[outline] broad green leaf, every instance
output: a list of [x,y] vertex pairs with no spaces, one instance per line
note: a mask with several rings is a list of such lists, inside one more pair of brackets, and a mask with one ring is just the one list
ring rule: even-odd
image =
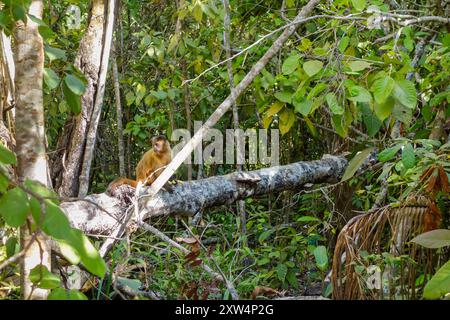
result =
[[164,91],[152,91],[151,94],[156,98],[160,100],[163,100],[167,98],[167,93]]
[[11,151],[5,147],[0,143],[0,162],[4,164],[11,164],[15,165],[17,162],[15,154]]
[[375,100],[378,103],[383,103],[388,97],[391,93],[394,87],[395,81],[390,77],[386,75],[375,80],[372,85],[371,87],[371,91],[373,92]]
[[392,112],[392,116],[403,123],[408,125],[411,123],[413,114],[413,109],[411,109],[399,103],[395,103]]
[[66,239],[68,235],[71,230],[71,227],[68,219],[60,208],[52,202],[46,199],[45,204],[45,213],[44,218],[42,224],[42,230],[48,235],[52,237],[57,240]]
[[344,138],[347,136],[348,132],[348,127],[344,124],[345,120],[344,116],[342,115],[333,115],[332,118],[332,123],[334,128],[339,135]]
[[75,290],[66,290],[62,288],[59,288],[52,290],[47,299],[50,300],[88,300],[88,299],[82,292]]
[[72,229],[70,233],[72,243],[77,250],[80,255],[82,264],[84,265],[89,272],[100,277],[104,277],[106,270],[106,265],[104,261],[97,250],[90,241],[80,230],[76,229]]
[[277,265],[277,276],[280,281],[284,282],[287,274],[288,269],[286,265],[281,263]]
[[376,117],[367,104],[363,104],[361,107],[362,115],[363,122],[367,130],[368,136],[372,137],[379,131],[382,125],[382,122]]
[[395,100],[391,97],[388,97],[385,101],[381,103],[377,103],[377,101],[374,105],[374,110],[377,117],[382,121],[383,121],[390,116],[393,110],[395,104]]
[[71,264],[76,265],[81,262],[81,257],[79,252],[78,251],[74,246],[70,244],[70,241],[62,240],[57,240],[60,249],[62,254]]
[[396,100],[403,105],[411,109],[414,109],[417,103],[417,95],[416,90],[414,85],[411,81],[405,80],[397,80],[393,88],[393,95]]
[[81,111],[81,96],[74,94],[69,88],[65,82],[63,84],[63,91],[65,99],[71,110],[74,114],[79,114]]
[[22,190],[17,187],[8,191],[1,197],[0,202],[0,213],[3,217],[5,221],[9,226],[14,227],[19,227],[23,225],[30,210],[28,198],[27,194]]
[[64,81],[67,86],[74,94],[79,96],[83,95],[86,89],[85,85],[84,85],[83,81],[76,77],[70,74],[67,74],[64,79]]
[[27,179],[24,183],[25,187],[41,196],[45,198],[49,198],[47,200],[52,202],[57,205],[59,204],[59,195],[55,192],[49,189],[44,185],[41,183],[37,181]]
[[203,11],[200,3],[197,2],[195,6],[193,7],[192,12],[195,19],[198,23],[201,23],[203,14]]
[[341,181],[345,181],[353,177],[356,172],[364,162],[365,160],[375,148],[371,147],[359,152],[350,160],[342,178]]
[[65,51],[60,49],[45,45],[45,53],[51,62],[55,60],[66,60],[66,55]]
[[290,74],[296,70],[299,64],[299,62],[300,56],[297,54],[292,54],[285,60],[282,66],[282,73],[286,75]]
[[350,61],[348,64],[349,68],[354,72],[358,72],[363,70],[371,66],[371,63],[365,61],[357,60],[355,61]]
[[349,100],[357,102],[369,103],[372,101],[372,97],[369,91],[363,87],[359,86],[354,86],[349,89],[350,95],[350,97],[348,97]]
[[364,0],[351,0],[352,4],[355,9],[356,10],[360,12],[364,10],[366,5],[366,1]]
[[378,157],[379,161],[384,162],[386,162],[392,159],[397,153],[401,148],[403,146],[399,144],[392,147],[384,150],[378,154]]
[[131,91],[129,91],[125,96],[125,98],[127,106],[129,106],[134,103],[135,99],[135,96],[133,92]]
[[[138,83],[136,89],[136,95],[135,102],[136,104],[140,104],[146,93],[146,87],[140,83]],[[167,97],[167,94],[164,96]]]
[[48,88],[51,90],[55,89],[59,84],[60,83],[60,79],[58,75],[51,69],[47,68],[44,68],[44,74],[43,72],[44,77],[44,81]]
[[334,93],[328,93],[325,97],[328,105],[332,113],[336,115],[341,115],[344,113],[344,109],[343,108],[339,103]]
[[328,267],[328,259],[327,250],[325,246],[317,246],[314,250],[313,252],[315,259],[317,267],[322,271],[326,271]]
[[16,248],[18,244],[17,238],[13,236],[7,239],[5,246],[6,248],[6,255],[8,258],[12,256],[16,253]]
[[425,299],[438,299],[444,295],[450,292],[450,261],[447,261],[436,273],[432,278],[425,286],[423,295]]
[[303,64],[303,68],[306,73],[309,77],[311,77],[318,73],[322,68],[323,67],[323,63],[321,61],[317,60],[311,60],[309,61],[308,61]]
[[339,42],[338,46],[338,50],[342,53],[344,53],[344,52],[347,47],[349,43],[350,39],[348,36],[344,36],[344,38],[343,36]]
[[56,275],[50,272],[45,266],[41,265],[37,265],[37,266],[33,268],[30,272],[29,278],[32,283],[38,287],[44,289],[52,289],[60,287],[61,283],[60,278]]
[[407,143],[404,147],[402,151],[402,160],[403,164],[407,170],[408,169],[413,168],[415,164],[415,154],[414,149],[411,143]]
[[312,105],[312,101],[308,100],[297,101],[296,99],[293,99],[293,103],[295,107],[295,111],[305,116],[308,116],[311,110]]
[[140,281],[136,279],[130,279],[122,277],[117,277],[117,281],[121,284],[126,286],[130,288],[135,291],[138,291],[142,285],[141,281]]
[[292,99],[292,97],[293,93],[288,91],[282,91],[274,94],[275,98],[277,98],[279,101],[287,103],[291,103]]
[[413,239],[411,241],[420,245],[427,248],[433,248],[433,249],[445,247],[450,245],[450,230],[446,229],[437,229],[427,232],[423,233],[417,236]]

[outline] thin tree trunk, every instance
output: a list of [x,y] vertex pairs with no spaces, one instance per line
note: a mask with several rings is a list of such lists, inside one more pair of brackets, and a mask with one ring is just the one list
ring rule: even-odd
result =
[[[202,140],[202,138],[210,128],[218,122],[236,100],[239,95],[243,93],[253,80],[261,71],[273,56],[279,51],[286,40],[290,37],[297,27],[297,24],[293,24],[285,29],[282,34],[278,37],[272,45],[241,81],[231,93],[217,108],[210,117],[196,133],[190,141],[188,141],[181,151],[176,155],[172,161],[155,181],[151,186],[150,195],[154,195],[159,191],[175,172],[177,168],[181,165]],[[293,22],[299,23],[311,13],[320,0],[310,0],[302,9]]]
[[[183,98],[186,116],[186,129],[190,132],[188,133],[192,134],[192,125],[191,114],[189,98],[189,89],[187,85],[185,85],[183,89]],[[188,74],[187,70],[186,61],[183,59],[181,62],[182,69],[184,80],[188,80]],[[192,181],[192,164],[190,163],[188,164],[187,165],[187,175],[188,181]]]
[[112,64],[114,81],[115,101],[117,117],[117,131],[118,135],[119,169],[119,176],[126,176],[125,172],[124,151],[123,129],[122,118],[122,109],[120,95],[120,87],[116,56],[114,55],[113,60],[112,58],[113,66]]
[[77,196],[79,188],[79,180],[75,177],[79,177],[81,170],[81,165],[86,142],[87,131],[89,127],[94,107],[95,96],[98,85],[101,61],[105,19],[105,0],[93,0],[90,15],[90,19],[88,27],[81,41],[75,62],[75,66],[79,68],[84,74],[88,82],[86,90],[81,99],[81,114],[68,118],[58,141],[52,164],[53,169],[52,176],[56,183],[54,183],[56,189],[61,196],[70,197]]
[[109,0],[108,5],[105,34],[103,46],[99,79],[95,96],[95,101],[87,135],[85,148],[81,168],[81,172],[79,180],[79,189],[78,196],[82,197],[86,196],[89,188],[90,174],[96,139],[98,124],[100,119],[104,95],[105,86],[111,48],[114,22],[115,4],[116,0]]
[[[229,77],[230,89],[231,93],[234,89],[234,78],[231,57],[230,22],[230,6],[228,0],[222,0],[225,11],[224,22],[224,32],[223,36],[226,55],[226,59],[229,59],[227,63],[227,69]],[[239,122],[239,115],[236,103],[236,100],[232,105],[233,120],[233,124],[235,132],[236,158],[236,168],[238,172],[242,170],[242,164],[245,159],[241,159],[241,151],[244,151],[245,156],[245,150],[242,145],[240,137]],[[245,203],[243,200],[239,200],[236,207],[238,214],[240,218],[241,230],[241,235],[244,239],[243,244],[245,246],[247,245],[246,236],[247,232],[246,227],[246,218]]]
[[[44,59],[43,40],[39,33],[37,24],[28,18],[26,24],[18,23],[14,31],[16,50],[16,67],[15,84],[17,101],[15,122],[17,130],[16,139],[16,152],[18,160],[17,173],[20,181],[27,179],[38,181],[47,187],[47,165],[45,145],[44,113],[43,98],[43,75]],[[37,265],[42,265],[51,270],[50,248],[48,238],[38,230],[37,237],[33,240],[28,224],[21,229],[21,244],[23,248],[29,245],[30,241],[34,241],[24,256],[21,265],[21,285],[23,299],[45,299],[49,291],[45,289],[33,288],[29,278],[30,271]],[[43,0],[32,0],[29,9],[29,14],[41,19],[43,12]]]

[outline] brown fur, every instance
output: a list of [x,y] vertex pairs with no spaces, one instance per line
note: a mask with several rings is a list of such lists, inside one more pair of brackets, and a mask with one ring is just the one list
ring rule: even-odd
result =
[[151,185],[162,172],[164,167],[170,163],[172,159],[172,154],[169,141],[163,136],[157,136],[152,138],[152,148],[145,153],[139,162],[136,168],[136,180],[122,177],[113,181],[108,188],[110,190],[115,190],[119,185],[127,184],[135,188],[139,182],[143,182],[146,186]]

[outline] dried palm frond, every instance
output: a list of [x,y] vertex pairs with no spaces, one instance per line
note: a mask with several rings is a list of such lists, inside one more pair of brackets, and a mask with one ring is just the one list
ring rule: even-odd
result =
[[[432,273],[437,261],[435,251],[430,250],[409,242],[415,236],[438,225],[440,217],[433,202],[425,197],[409,198],[402,207],[386,207],[354,217],[347,223],[338,236],[334,254],[331,280],[333,285],[333,299],[414,299],[423,287],[425,281],[420,281]],[[371,263],[368,255],[379,255],[381,260],[387,257],[395,258],[404,257],[404,261],[400,259],[395,263],[384,262],[381,267]],[[417,278],[422,274],[423,278]]]

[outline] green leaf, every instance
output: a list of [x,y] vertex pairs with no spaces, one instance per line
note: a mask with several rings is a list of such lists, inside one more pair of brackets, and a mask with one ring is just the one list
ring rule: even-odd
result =
[[281,263],[277,265],[277,276],[280,281],[284,282],[287,274],[288,269],[286,265]]
[[395,100],[391,97],[388,97],[384,102],[380,103],[375,102],[374,109],[375,113],[378,118],[382,121],[383,121],[390,116],[393,110],[395,104]]
[[397,153],[401,148],[403,146],[401,145],[400,144],[384,150],[378,154],[378,157],[379,161],[384,162],[386,162],[392,159]]
[[200,3],[197,2],[195,6],[193,7],[192,12],[195,19],[198,23],[201,23],[203,14],[203,11]]
[[383,103],[388,97],[391,93],[394,87],[395,81],[390,77],[386,75],[379,78],[374,81],[371,87],[371,90],[374,94],[375,101],[378,103]]
[[18,162],[17,161],[15,154],[11,151],[5,147],[0,143],[0,162],[7,165],[10,164],[14,165]]
[[59,204],[59,195],[55,192],[49,189],[44,185],[41,183],[37,181],[27,179],[24,183],[25,187],[37,194],[45,198],[53,198],[52,200],[48,199],[48,201],[50,201],[57,205]]
[[311,216],[302,216],[300,217],[295,221],[300,222],[321,222],[321,220],[315,217]]
[[319,246],[315,248],[313,252],[315,259],[317,267],[322,271],[326,271],[328,267],[328,259],[327,250],[325,246]]
[[295,107],[295,111],[305,116],[309,115],[313,103],[311,102],[313,101],[303,99],[302,101],[298,101],[295,99],[293,99],[293,103]]
[[338,46],[338,50],[342,53],[344,53],[344,52],[347,47],[349,43],[350,39],[348,36],[344,36],[339,42]]
[[362,115],[363,122],[367,130],[368,136],[372,137],[379,131],[382,125],[382,123],[373,113],[370,108],[367,104],[363,104],[361,107]]
[[35,266],[30,272],[29,278],[31,282],[35,285],[40,288],[47,289],[52,289],[60,287],[61,283],[60,278],[54,274],[49,271],[46,266],[40,265]]
[[393,95],[396,100],[403,105],[411,109],[414,109],[417,103],[417,95],[416,90],[414,85],[411,81],[405,80],[397,80],[393,88]]
[[413,114],[413,110],[399,103],[395,103],[394,107],[392,111],[392,116],[403,123],[408,125],[411,123]]
[[130,279],[122,277],[117,277],[117,281],[121,284],[126,286],[130,288],[135,291],[138,291],[142,285],[141,281],[140,281],[136,279]]
[[27,22],[26,15],[26,10],[22,5],[18,4],[13,4],[13,6],[12,11],[14,20],[18,21],[19,20],[23,21],[25,23]]
[[429,282],[425,286],[423,295],[425,299],[438,299],[444,295],[450,292],[450,261],[447,261],[436,273]]
[[354,72],[358,72],[363,70],[371,66],[371,63],[365,61],[357,60],[355,61],[350,61],[348,64],[349,68]]
[[328,93],[325,97],[328,105],[332,113],[336,115],[342,115],[344,112],[344,110],[342,106],[340,106],[334,93]]
[[66,60],[66,55],[65,51],[58,48],[50,47],[52,46],[45,45],[45,53],[51,62],[55,60]]
[[323,67],[323,63],[321,61],[317,60],[311,60],[309,61],[308,61],[303,64],[303,68],[306,73],[309,77],[311,77],[318,73],[322,68]]
[[267,230],[263,232],[260,235],[258,239],[259,243],[261,243],[265,241],[273,232],[273,230]]
[[6,248],[6,255],[8,258],[12,256],[16,253],[16,247],[18,243],[17,238],[13,236],[7,239],[5,246]]
[[163,91],[153,91],[152,90],[151,95],[160,100],[163,100],[167,98],[167,93]]
[[52,290],[47,299],[50,300],[88,300],[88,299],[83,293],[76,290],[66,290],[62,288],[59,288]]
[[68,219],[60,208],[52,202],[46,199],[45,204],[45,212],[44,219],[42,223],[42,230],[48,235],[58,240],[65,239],[71,230],[71,227]]
[[47,68],[44,68],[44,74],[43,72],[44,77],[44,81],[48,88],[51,90],[55,89],[59,84],[60,80],[59,76],[51,69]]
[[76,229],[72,229],[70,232],[71,242],[77,250],[80,255],[82,264],[84,265],[89,272],[100,277],[104,277],[106,270],[106,265],[104,261],[97,250],[90,241],[80,230]]
[[347,167],[341,180],[341,182],[349,179],[353,177],[356,172],[364,162],[365,160],[375,148],[371,147],[357,153],[350,161]]
[[3,217],[5,221],[9,226],[14,227],[19,227],[24,224],[28,214],[30,210],[28,198],[27,194],[19,188],[17,187],[10,190],[5,193],[0,200],[0,213]]
[[86,89],[85,85],[84,85],[83,81],[76,77],[70,74],[67,74],[64,79],[64,81],[67,86],[74,94],[79,96],[83,95]]
[[64,82],[63,85],[63,91],[65,99],[72,112],[75,114],[79,114],[81,111],[81,96],[74,94]]
[[288,91],[282,91],[274,94],[275,98],[277,98],[279,101],[287,103],[291,103],[292,99],[292,97],[293,93]]
[[348,97],[349,100],[357,102],[369,103],[372,101],[372,97],[369,91],[366,89],[360,86],[354,86],[349,89],[350,95],[350,97]]
[[299,62],[300,56],[297,54],[292,54],[285,60],[282,66],[282,73],[286,75],[293,73],[297,68],[299,64]]
[[299,286],[295,271],[292,269],[291,269],[287,272],[286,279],[291,286],[295,288],[299,288],[297,287]]
[[364,0],[351,0],[352,4],[355,9],[356,10],[360,12],[364,10],[366,5],[366,1]]
[[411,143],[407,143],[404,147],[402,151],[402,161],[405,168],[408,169],[413,168],[415,164],[415,156],[414,149]]
[[423,233],[415,237],[411,241],[420,245],[427,248],[433,248],[433,249],[445,247],[450,245],[450,230],[446,229],[438,229]]

